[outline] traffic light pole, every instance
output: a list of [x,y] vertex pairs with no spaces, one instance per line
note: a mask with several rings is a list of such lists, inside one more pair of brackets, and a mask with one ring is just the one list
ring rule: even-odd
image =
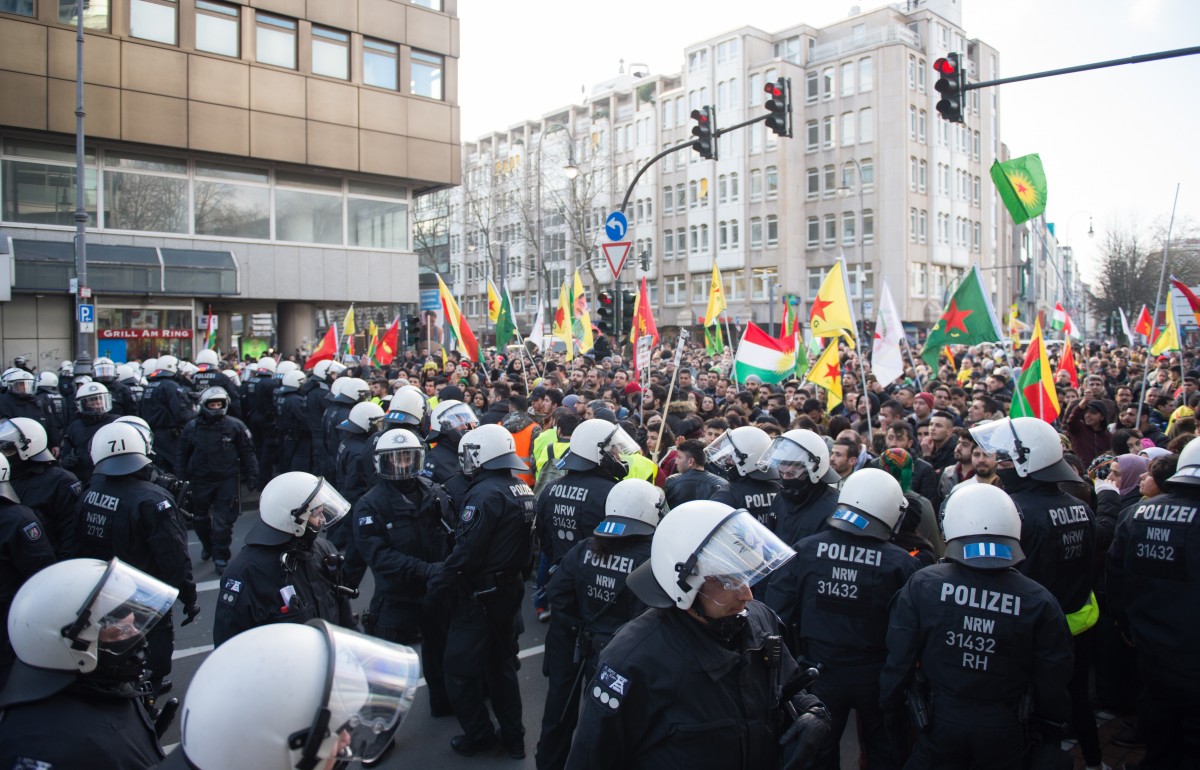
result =
[[1200,54],[1200,46],[1184,48],[1139,55],[1124,58],[1086,64],[985,81],[964,84],[963,90],[968,91],[1005,84],[1105,68],[1124,65],[1141,63],[1185,56]]

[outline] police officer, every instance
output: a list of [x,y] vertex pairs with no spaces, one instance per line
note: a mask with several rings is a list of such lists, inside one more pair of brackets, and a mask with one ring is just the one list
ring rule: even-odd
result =
[[651,608],[623,626],[600,655],[597,669],[585,689],[567,768],[655,768],[678,767],[777,768],[786,758],[800,765],[828,733],[828,716],[816,698],[802,691],[802,674],[781,638],[779,621],[769,608],[753,600],[750,587],[794,556],[792,550],[748,513],[708,500],[687,502],[664,517],[653,534],[650,559],[631,572],[625,586]]
[[216,350],[206,349],[197,353],[195,363],[197,370],[192,376],[192,381],[196,391],[202,395],[204,391],[211,387],[219,387],[225,390],[229,399],[228,415],[245,420],[241,408],[239,387],[229,376],[220,369],[220,363]]
[[157,463],[167,472],[178,473],[178,456],[179,440],[183,428],[193,416],[192,404],[185,389],[180,385],[178,378],[178,360],[173,356],[167,355],[159,358],[157,362],[158,369],[149,375],[144,393],[139,405],[140,415],[154,432],[157,457]]
[[178,591],[118,560],[75,559],[46,567],[28,580],[13,600],[10,619],[11,641],[18,660],[0,698],[0,766],[7,768],[86,768],[100,770],[137,770],[154,767],[163,756],[157,735],[167,727],[169,715],[155,720],[142,703],[147,637],[159,625],[170,622],[167,616]]
[[715,492],[711,499],[725,503],[737,509],[744,509],[774,532],[776,521],[772,505],[780,489],[778,470],[771,467],[759,468],[758,461],[771,445],[772,439],[765,431],[755,426],[743,426],[725,432],[706,447],[706,462],[709,467],[716,468],[729,482],[728,488]]
[[590,537],[578,542],[561,561],[547,588],[547,600],[552,610],[551,625],[570,629],[574,644],[570,660],[558,663],[572,674],[564,686],[548,688],[536,756],[538,768],[559,768],[564,767],[577,721],[581,686],[595,673],[597,657],[622,625],[645,610],[646,606],[624,586],[631,571],[649,558],[651,537],[666,508],[665,495],[661,489],[642,479],[626,479],[616,484],[607,496],[605,517]]
[[773,502],[771,514],[775,520],[775,532],[785,543],[794,544],[802,538],[826,528],[837,503],[837,492],[831,485],[841,479],[830,465],[828,448],[823,439],[814,432],[803,429],[793,429],[774,439],[770,447],[765,450],[759,463],[763,470],[773,470],[779,474],[781,490]]
[[921,735],[905,768],[956,767],[1005,770],[1022,766],[1029,735],[1040,735],[1052,752],[1057,751],[1061,723],[1068,718],[1070,706],[1067,685],[1072,670],[1069,629],[1056,599],[1046,588],[1014,569],[1024,558],[1021,542],[1021,518],[1010,496],[991,484],[962,487],[946,501],[943,526],[947,542],[944,562],[916,571],[894,598],[888,622],[887,659],[880,680],[881,701],[885,709],[898,709],[907,696],[911,711],[927,714],[928,725],[916,724]]
[[1044,421],[1033,417],[1006,418],[975,427],[970,432],[981,449],[997,453],[997,476],[1022,515],[1021,546],[1026,559],[1016,568],[1048,589],[1063,608],[1073,640],[1074,670],[1069,686],[1071,697],[1071,723],[1088,767],[1098,767],[1102,761],[1098,730],[1089,695],[1089,675],[1094,644],[1091,630],[1099,620],[1099,607],[1093,590],[1096,533],[1094,513],[1086,503],[1060,489],[1060,483],[1081,483],[1081,479],[1062,458],[1062,443],[1055,429]]
[[18,590],[30,577],[43,568],[55,563],[55,554],[42,522],[32,509],[24,505],[10,482],[11,471],[8,460],[0,453],[0,552],[4,553],[0,561],[0,686],[5,682],[15,657],[8,639],[8,622],[9,608]]
[[45,527],[45,533],[56,554],[65,555],[74,552],[75,522],[75,510],[84,486],[74,475],[60,467],[48,448],[45,429],[35,420],[17,417],[0,422],[0,451],[9,461],[12,471],[12,484],[23,504],[34,510]]
[[534,499],[530,488],[512,475],[526,467],[516,454],[512,434],[498,425],[483,425],[463,435],[459,445],[461,468],[470,481],[459,516],[454,546],[443,567],[431,580],[425,602],[432,605],[458,594],[451,616],[444,670],[448,695],[464,733],[451,739],[451,748],[460,755],[473,755],[496,744],[496,732],[485,705],[484,681],[500,728],[500,739],[506,752],[515,760],[525,756],[521,698],[517,673],[517,645],[519,614],[524,588],[521,574],[531,566]]
[[1145,761],[1140,768],[1183,768],[1194,764],[1200,752],[1200,665],[1193,649],[1200,634],[1200,616],[1192,609],[1200,605],[1200,461],[1200,441],[1193,439],[1181,450],[1176,473],[1169,478],[1164,494],[1139,502],[1120,518],[1107,558],[1107,587],[1120,625],[1134,642],[1145,690],[1139,704],[1139,723],[1146,741]]
[[265,487],[259,501],[259,518],[245,538],[245,546],[234,556],[222,577],[216,608],[213,633],[214,644],[219,646],[242,631],[271,623],[304,623],[317,618],[350,628],[355,625],[347,597],[357,592],[344,590],[340,581],[341,556],[329,541],[318,536],[322,530],[345,515],[351,505],[323,479],[303,472],[289,472],[272,479]]
[[52,439],[50,445],[52,452],[58,450],[60,444],[51,424],[51,419],[35,397],[35,379],[32,374],[22,369],[14,368],[6,371],[0,378],[5,389],[0,394],[0,418],[25,417],[37,420],[47,431],[48,437]]
[[138,410],[135,411],[134,416],[140,412],[140,403],[144,390],[140,373],[135,367],[128,364],[119,364],[117,367],[117,379],[129,389],[134,403],[138,405]]
[[366,400],[369,394],[369,387],[366,382],[359,378],[349,377],[340,377],[333,382],[330,390],[331,396],[322,415],[321,432],[330,469],[335,479],[340,446],[345,434],[339,428],[346,421],[353,406]]
[[131,390],[119,379],[117,365],[108,357],[100,356],[93,362],[93,381],[103,384],[112,396],[113,411],[117,416],[136,415],[138,411],[138,405],[134,398]]
[[62,396],[58,388],[58,377],[53,372],[45,371],[37,375],[36,384],[35,399],[48,419],[44,426],[47,433],[47,439],[54,438],[52,446],[60,446],[62,434],[66,426],[66,416]]
[[304,400],[300,393],[305,377],[304,373],[296,368],[283,374],[275,396],[275,408],[277,416],[276,430],[279,436],[280,447],[277,467],[282,471],[290,470],[312,472],[312,438],[307,425]]
[[372,402],[367,401],[353,405],[346,418],[337,428],[343,437],[336,454],[336,475],[338,491],[352,504],[368,489],[369,483],[359,459],[367,447],[368,439],[382,420],[384,413],[383,408]]
[[793,633],[794,649],[806,659],[823,665],[822,675],[811,690],[826,705],[832,719],[832,731],[811,766],[821,770],[836,770],[841,767],[839,743],[851,710],[858,712],[860,743],[870,768],[900,768],[904,752],[887,733],[879,701],[879,677],[886,655],[885,641],[890,599],[921,565],[902,548],[890,542],[902,519],[907,503],[899,483],[884,470],[866,468],[851,473],[840,491],[837,509],[829,521],[830,528],[800,540],[795,547],[797,556],[770,582],[765,599]]
[[312,472],[327,477],[333,477],[333,457],[328,453],[322,428],[322,419],[330,397],[330,385],[345,368],[339,363],[326,359],[316,363],[312,370],[312,375],[304,381],[300,390],[305,406],[305,423],[311,437],[312,447]]
[[434,717],[453,714],[442,673],[448,617],[441,607],[421,608],[428,582],[448,553],[445,523],[450,513],[450,498],[439,485],[421,476],[425,447],[418,437],[404,429],[392,429],[383,434],[372,453],[378,480],[353,506],[351,514],[355,547],[369,565],[375,579],[375,591],[364,626],[367,633],[387,641],[405,643],[420,641],[425,680],[429,686],[430,705]]
[[449,399],[441,401],[431,412],[428,442],[431,446],[425,457],[425,466],[422,472],[423,476],[443,486],[454,502],[456,510],[461,502],[468,483],[462,474],[458,459],[458,445],[463,435],[478,426],[478,418],[473,409],[461,401]]
[[358,460],[359,470],[369,487],[376,479],[375,460],[375,448],[383,434],[394,429],[401,429],[412,432],[424,448],[424,437],[428,434],[427,405],[425,397],[414,386],[403,386],[392,396],[382,419],[368,438]]
[[185,426],[180,443],[180,478],[192,484],[191,498],[194,529],[201,544],[201,561],[212,557],[218,576],[225,570],[231,556],[232,528],[240,512],[238,471],[251,489],[257,486],[258,469],[250,431],[241,420],[227,414],[231,398],[222,387],[211,387],[201,393],[201,411]]
[[[177,589],[184,608],[184,626],[193,621],[200,611],[188,553],[186,531],[171,494],[149,481],[151,461],[143,434],[130,423],[115,422],[101,428],[93,438],[91,455],[96,471],[87,485],[76,512],[76,556],[106,560],[118,558]],[[171,657],[174,645],[174,631],[168,607],[166,621],[155,628],[148,638],[150,679],[154,695],[165,692],[165,679],[171,670]]]
[[260,484],[268,483],[275,471],[275,459],[278,449],[277,437],[275,433],[276,414],[274,400],[275,389],[279,383],[274,378],[278,366],[274,358],[265,356],[257,360],[254,375],[243,384],[242,400],[252,434],[260,471]]
[[93,436],[104,426],[113,423],[118,417],[112,413],[112,396],[104,385],[98,382],[91,382],[80,386],[76,393],[76,416],[67,427],[64,433],[61,451],[61,464],[86,484],[94,471],[90,457],[90,449]]

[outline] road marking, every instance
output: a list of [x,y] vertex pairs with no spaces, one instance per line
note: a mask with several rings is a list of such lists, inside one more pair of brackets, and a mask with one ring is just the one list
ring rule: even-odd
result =
[[215,580],[205,581],[197,584],[196,588],[198,592],[217,590],[220,586],[221,581],[219,579]]

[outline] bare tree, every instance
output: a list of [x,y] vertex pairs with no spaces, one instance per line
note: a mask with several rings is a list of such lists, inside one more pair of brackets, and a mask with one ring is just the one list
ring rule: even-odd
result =
[[[1109,229],[1100,249],[1098,279],[1090,294],[1093,309],[1102,319],[1122,308],[1128,313],[1134,312],[1143,304],[1153,304],[1158,288],[1166,236],[1165,224],[1148,234],[1134,223]],[[1173,275],[1191,286],[1200,280],[1200,242],[1191,234],[1192,228],[1187,224],[1176,223],[1167,257],[1167,276]]]
[[417,254],[419,266],[425,270],[439,274],[448,272],[450,259],[449,238],[451,217],[450,194],[448,190],[441,190],[417,198],[414,208],[413,233],[413,250]]

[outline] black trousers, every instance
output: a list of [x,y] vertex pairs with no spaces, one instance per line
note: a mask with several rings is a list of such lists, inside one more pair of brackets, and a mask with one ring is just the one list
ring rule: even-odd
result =
[[523,741],[522,705],[518,677],[517,622],[524,591],[523,584],[515,580],[497,587],[496,592],[477,599],[468,594],[460,596],[451,614],[444,664],[447,694],[468,740],[478,743],[489,740],[495,731],[485,703],[485,685],[503,739],[507,744]]
[[859,744],[866,758],[865,770],[899,770],[903,762],[903,749],[889,736],[885,726],[884,712],[879,703],[879,675],[882,665],[870,666],[842,667],[830,662],[820,678],[811,688],[811,692],[822,700],[832,720],[831,732],[810,765],[813,770],[839,770],[841,766],[840,741],[852,710],[858,713],[859,721]]
[[219,479],[194,480],[192,490],[193,527],[204,549],[212,554],[213,558],[228,561],[231,557],[232,530],[240,512],[238,500],[238,478],[236,474],[230,477]]
[[428,688],[431,711],[436,715],[443,715],[453,711],[446,688],[444,666],[450,614],[442,606],[423,611],[417,602],[394,602],[378,595],[371,602],[371,612],[374,619],[367,632],[385,641],[407,644],[414,644],[419,633],[422,670]]
[[564,767],[570,750],[572,736],[578,721],[580,687],[576,681],[584,661],[575,661],[576,631],[553,615],[545,639],[545,650],[543,660],[543,673],[549,680],[541,726],[541,731],[536,750],[536,767],[540,770],[560,769]]
[[1018,722],[1014,707],[1009,704],[985,704],[938,698],[934,696],[930,731],[919,735],[915,749],[905,766],[905,770],[959,770],[966,767],[972,770],[1011,770],[1021,767],[1026,750],[1026,730]]
[[151,683],[156,693],[163,678],[169,675],[172,669],[172,657],[174,650],[174,636],[173,613],[169,611],[151,630],[147,635],[147,666]]
[[1138,665],[1146,686],[1138,702],[1139,724],[1143,730],[1146,743],[1145,759],[1139,767],[1143,770],[1182,770],[1195,767],[1200,754],[1200,680],[1185,677],[1163,669],[1162,661],[1148,655],[1139,648]]

